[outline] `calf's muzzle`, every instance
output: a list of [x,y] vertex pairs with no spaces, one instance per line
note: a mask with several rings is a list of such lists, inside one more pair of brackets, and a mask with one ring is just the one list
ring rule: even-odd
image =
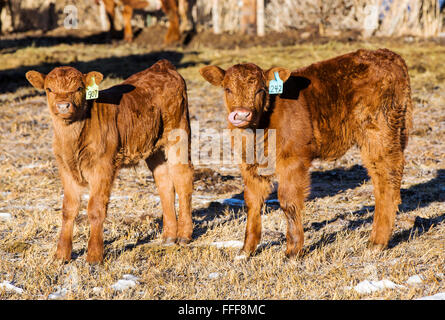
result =
[[58,113],[62,114],[66,114],[70,111],[71,107],[71,103],[69,102],[58,102],[60,103],[56,103],[56,105]]

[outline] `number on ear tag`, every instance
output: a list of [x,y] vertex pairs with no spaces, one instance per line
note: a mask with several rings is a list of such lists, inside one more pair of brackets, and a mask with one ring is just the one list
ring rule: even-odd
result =
[[95,78],[93,76],[92,78],[92,85],[87,87],[86,92],[86,100],[88,100],[97,99],[99,95],[99,88],[95,82]]
[[283,81],[280,79],[279,74],[278,72],[274,72],[275,80],[271,80],[269,83],[269,94],[279,94],[283,93]]

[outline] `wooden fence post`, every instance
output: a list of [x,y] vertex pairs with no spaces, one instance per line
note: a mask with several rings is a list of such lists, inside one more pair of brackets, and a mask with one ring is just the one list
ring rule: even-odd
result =
[[99,14],[101,25],[102,32],[103,31],[108,31],[109,29],[110,28],[108,19],[103,1],[100,1],[99,4]]
[[219,0],[213,0],[212,10],[212,14],[213,30],[215,34],[219,34],[221,33],[220,20],[220,15]]
[[257,35],[261,37],[265,35],[265,30],[264,11],[264,0],[257,0]]

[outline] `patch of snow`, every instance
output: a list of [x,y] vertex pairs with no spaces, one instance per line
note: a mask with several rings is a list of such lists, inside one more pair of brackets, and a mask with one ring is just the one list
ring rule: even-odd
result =
[[119,280],[111,286],[114,290],[119,291],[123,291],[136,286],[138,278],[132,275],[128,274],[122,276],[124,278]]
[[2,289],[6,291],[14,291],[16,293],[21,294],[25,291],[24,290],[13,285],[8,281],[2,281],[4,282],[0,283],[0,289]]
[[38,210],[42,211],[45,210],[50,209],[52,208],[46,205],[38,204],[36,206],[26,205],[11,205],[0,209],[11,209],[28,210]]
[[209,279],[216,279],[220,277],[220,273],[216,272],[212,272],[214,273],[210,273],[208,276]]
[[228,241],[214,242],[210,244],[215,246],[218,248],[242,248],[243,246],[243,242],[234,240],[230,240]]
[[423,282],[423,280],[422,276],[418,275],[414,275],[414,276],[409,277],[406,282],[406,283],[410,285],[419,284]]
[[126,280],[123,279],[119,280],[115,283],[112,286],[113,289],[119,291],[123,291],[135,286],[136,286],[136,282],[131,280]]
[[59,288],[56,292],[52,293],[48,296],[48,299],[53,300],[63,299],[66,295],[68,293],[68,289],[64,288]]
[[66,287],[69,291],[73,291],[76,292],[79,286],[79,276],[77,268],[73,265],[67,265],[64,269],[62,278],[63,282],[62,284],[65,289]]
[[222,203],[222,201],[215,200],[213,196],[203,195],[194,195],[192,198],[192,200],[201,204],[206,205],[210,203],[211,202],[216,201]]
[[32,164],[25,165],[20,168],[23,169],[31,169],[43,167],[42,166],[41,164],[31,163]]
[[[398,285],[393,282],[389,280],[383,279],[384,280],[377,281],[373,281],[365,280],[361,282],[352,288],[356,291],[361,294],[369,294],[373,292],[380,291],[385,289],[389,289],[404,288],[404,286]],[[349,286],[347,289],[351,289]]]
[[223,171],[233,171],[239,169],[235,167],[234,168],[224,167],[223,167],[219,167],[218,170]]
[[[234,206],[238,207],[242,207],[245,206],[245,201],[241,199],[237,199],[231,198],[230,199],[226,199],[214,200],[224,205]],[[280,205],[279,200],[277,199],[269,199],[271,200],[266,200],[265,203],[271,205]]]
[[110,196],[110,200],[128,200],[131,198],[128,196]]
[[129,274],[125,274],[124,276],[123,274],[123,279],[127,280],[131,280],[136,282],[140,279],[139,278],[133,275]]
[[194,195],[193,198],[196,199],[208,199],[213,200],[214,198],[214,196],[210,195]]
[[10,220],[12,217],[13,216],[9,213],[5,212],[0,212],[0,220]]
[[438,293],[434,295],[430,296],[428,296],[417,299],[415,300],[445,300],[445,292],[441,292],[443,293]]
[[97,294],[101,294],[99,293],[103,292],[103,288],[99,287],[95,287],[92,289],[93,293]]
[[235,256],[234,260],[236,261],[245,260],[249,257],[245,254],[241,254],[236,256]]

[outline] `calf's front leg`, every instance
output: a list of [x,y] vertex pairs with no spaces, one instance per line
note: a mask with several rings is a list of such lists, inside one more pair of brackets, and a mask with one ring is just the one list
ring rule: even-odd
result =
[[88,212],[88,217],[90,225],[90,236],[88,244],[87,263],[101,263],[103,260],[103,225],[106,217],[110,194],[115,172],[111,170],[106,170],[106,166],[102,167],[98,167],[94,172],[89,181],[90,187],[90,197],[87,210]]
[[310,178],[309,171],[310,161],[307,162],[295,160],[285,160],[278,164],[277,165],[277,170],[279,183],[278,190],[278,196],[282,210],[285,214],[287,221],[287,231],[286,238],[287,242],[286,257],[292,257],[300,254],[304,243],[304,234],[302,222],[302,212],[304,208],[304,199],[308,196],[310,189]]
[[246,168],[242,168],[241,170],[245,185],[244,196],[245,202],[248,210],[247,215],[247,221],[244,244],[241,252],[249,256],[254,252],[261,238],[262,225],[261,224],[261,210],[264,202],[271,190],[271,184],[269,179],[258,175],[250,169]]
[[70,175],[62,166],[59,166],[59,170],[63,186],[64,192],[62,212],[63,216],[62,227],[59,238],[55,258],[60,260],[67,261],[71,259],[72,247],[72,243],[74,220],[79,212],[81,188]]

